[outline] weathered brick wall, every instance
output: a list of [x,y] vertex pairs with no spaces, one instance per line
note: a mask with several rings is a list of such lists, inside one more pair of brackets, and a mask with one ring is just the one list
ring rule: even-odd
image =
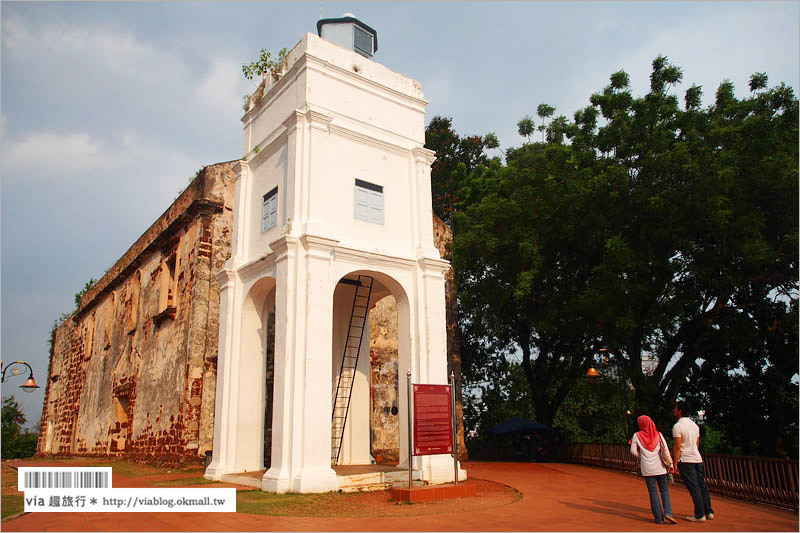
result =
[[55,331],[38,451],[42,454],[72,454],[96,456],[120,456],[153,463],[173,464],[202,457],[212,445],[219,305],[219,287],[212,273],[221,268],[230,250],[233,195],[232,162],[206,167],[172,205],[84,297],[78,310]]
[[377,463],[397,463],[399,459],[399,423],[397,411],[391,408],[398,408],[398,353],[397,340],[398,328],[396,302],[394,296],[385,296],[369,312],[370,336],[370,374],[371,419],[370,424],[371,452]]
[[[464,438],[461,368],[460,341],[458,325],[457,294],[454,269],[451,267],[445,276],[447,339],[448,377],[453,372],[456,383],[456,409],[458,425],[458,437],[459,459],[467,460],[467,451]],[[443,258],[449,259],[453,237],[450,227],[443,221],[433,214],[433,230],[434,244]]]

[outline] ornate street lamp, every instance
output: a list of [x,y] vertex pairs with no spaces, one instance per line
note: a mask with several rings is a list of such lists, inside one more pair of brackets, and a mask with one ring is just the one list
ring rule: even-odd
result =
[[[0,383],[5,383],[6,379],[6,372],[15,365],[25,365],[28,369],[30,373],[28,378],[21,387],[26,393],[31,393],[40,387],[36,383],[34,379],[32,367],[27,362],[21,361],[15,361],[6,366],[0,360],[0,367],[2,367],[2,374],[0,377]],[[10,375],[18,375],[20,370],[18,368],[14,368]]]

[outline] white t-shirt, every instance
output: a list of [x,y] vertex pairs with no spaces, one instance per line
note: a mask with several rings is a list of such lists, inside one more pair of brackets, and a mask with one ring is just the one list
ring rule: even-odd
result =
[[673,437],[681,437],[681,455],[677,462],[694,463],[703,463],[697,444],[699,436],[699,426],[688,417],[681,417],[673,427],[672,432]]
[[[634,435],[631,441],[631,453],[640,459],[640,468],[642,476],[648,476],[663,475],[667,473],[660,455],[661,451],[658,445],[655,450],[651,451],[645,448],[639,441],[637,431]],[[660,441],[660,445],[669,452],[667,444],[663,436],[659,432]]]

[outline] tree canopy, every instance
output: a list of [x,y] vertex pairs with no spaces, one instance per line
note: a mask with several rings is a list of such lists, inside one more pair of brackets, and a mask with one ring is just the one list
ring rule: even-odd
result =
[[[456,268],[462,328],[473,349],[465,351],[465,368],[491,368],[490,360],[516,353],[529,385],[538,422],[552,424],[562,404],[604,347],[635,389],[634,408],[665,422],[676,397],[689,394],[688,378],[698,381],[702,372],[762,374],[772,383],[775,398],[763,400],[774,418],[787,428],[787,409],[779,407],[797,371],[798,225],[798,101],[790,88],[782,84],[768,89],[765,73],[752,75],[749,96],[738,100],[731,82],[721,82],[712,105],[701,108],[701,87],[691,86],[680,99],[673,92],[683,73],[663,56],[653,60],[649,93],[634,97],[627,72],[612,73],[608,85],[570,118],[555,116],[545,127],[543,142],[528,142],[506,151],[506,161],[481,162],[457,183],[458,197],[452,218],[454,230],[453,262]],[[520,123],[520,133],[530,139],[535,124],[526,116]],[[543,121],[556,113],[553,107],[539,105],[538,114]]]
[[0,415],[2,427],[2,459],[24,458],[33,456],[35,452],[38,435],[37,433],[32,433],[22,432],[21,429],[26,422],[26,418],[23,413],[18,403],[13,396],[3,397],[2,408]]
[[431,172],[432,201],[434,214],[449,224],[455,207],[456,195],[465,175],[473,170],[477,165],[488,163],[489,159],[484,151],[499,147],[498,139],[492,132],[483,136],[477,135],[462,137],[453,130],[451,118],[436,115],[432,118],[426,129],[425,136],[425,147],[436,152],[436,159],[432,165]]

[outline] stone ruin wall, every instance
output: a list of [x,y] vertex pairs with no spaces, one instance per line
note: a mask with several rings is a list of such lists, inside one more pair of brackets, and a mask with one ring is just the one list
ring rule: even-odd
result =
[[[370,325],[371,441],[371,452],[377,463],[398,463],[399,422],[397,412],[393,407],[397,407],[398,391],[399,380],[397,336],[398,332],[396,303],[393,296],[387,296],[379,301],[369,312]],[[457,322],[457,305],[454,272],[452,266],[445,276],[447,339],[447,373],[454,372],[456,383],[456,409],[457,413],[459,458],[464,461],[468,458],[464,440],[463,409],[462,405],[460,345]],[[434,215],[433,220],[434,243],[443,258],[449,258],[452,241],[452,232],[447,224]]]
[[206,167],[169,208],[83,298],[77,311],[53,332],[53,345],[38,446],[39,454],[103,456],[121,456],[150,463],[173,464],[196,459],[212,448],[219,309],[219,288],[213,274],[222,268],[231,247],[234,163],[223,163]]

